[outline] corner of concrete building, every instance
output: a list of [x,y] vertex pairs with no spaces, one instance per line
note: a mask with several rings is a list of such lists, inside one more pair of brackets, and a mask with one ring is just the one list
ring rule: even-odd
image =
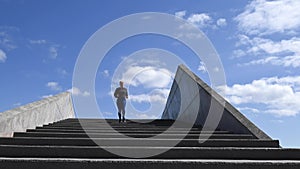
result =
[[[194,97],[196,92],[199,98],[199,103],[195,104],[187,104],[196,107],[190,110],[198,110],[197,118],[195,121],[195,125],[206,126],[211,127],[210,124],[205,121],[214,120],[207,117],[219,116],[217,113],[223,113],[219,114],[221,118],[217,127],[217,129],[230,131],[235,133],[246,134],[251,134],[260,139],[272,140],[271,138],[248,119],[240,112],[208,85],[192,72],[184,65],[179,65],[167,100],[165,108],[162,115],[162,119],[171,119],[175,120],[179,116],[181,103],[186,98]],[[192,93],[186,93],[179,91],[181,90],[188,91],[184,88],[190,88],[190,86],[194,85],[197,84],[199,90]],[[210,110],[212,102],[215,107],[214,110],[221,110],[220,112],[212,111],[210,115],[208,113]],[[188,116],[190,112],[183,112],[188,114],[184,116]],[[215,128],[213,126],[210,128]]]
[[12,137],[14,132],[23,132],[27,129],[31,129],[42,125],[59,121],[65,119],[70,118],[74,118],[75,116],[72,100],[71,93],[69,92],[64,92],[54,96],[48,97],[41,100],[24,105],[14,109],[8,110],[4,112],[0,113],[0,137]]

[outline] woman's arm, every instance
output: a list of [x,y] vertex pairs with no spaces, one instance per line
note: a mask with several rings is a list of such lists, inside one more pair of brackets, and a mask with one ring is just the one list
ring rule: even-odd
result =
[[115,88],[114,97],[117,98],[119,97],[119,92],[118,87],[116,90]]

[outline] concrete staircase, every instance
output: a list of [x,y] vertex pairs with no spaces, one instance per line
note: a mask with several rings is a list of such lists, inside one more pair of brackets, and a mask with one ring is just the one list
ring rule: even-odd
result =
[[[13,138],[0,138],[0,168],[10,169],[11,168],[21,168],[25,169],[40,168],[46,169],[55,168],[89,169],[100,168],[174,168],[189,169],[193,168],[216,169],[214,168],[231,169],[235,168],[242,169],[250,169],[254,168],[267,169],[277,169],[300,168],[300,153],[299,149],[286,149],[279,147],[279,140],[266,140],[258,139],[254,136],[249,134],[242,134],[219,130],[215,131],[202,131],[202,137],[199,138],[201,130],[201,126],[194,126],[190,129],[185,128],[180,125],[175,126],[172,131],[162,134],[175,122],[172,120],[155,120],[146,122],[151,120],[137,120],[120,123],[116,120],[110,119],[106,120],[102,119],[79,119],[68,119],[33,129],[28,129],[27,132],[15,132]],[[128,151],[146,151],[161,150],[163,153],[147,158],[130,158],[117,155],[109,150]],[[199,143],[199,139],[205,139],[206,134],[211,136],[204,143]],[[171,143],[178,143],[175,147],[170,147]],[[127,138],[121,137],[116,131],[126,136]],[[111,129],[104,124],[108,123],[114,130]],[[102,147],[99,147],[96,143],[100,142]],[[158,135],[160,133],[160,138],[152,137]],[[188,130],[188,134],[185,137],[184,134]],[[83,131],[81,124],[85,126]],[[183,140],[178,139],[184,136]]]

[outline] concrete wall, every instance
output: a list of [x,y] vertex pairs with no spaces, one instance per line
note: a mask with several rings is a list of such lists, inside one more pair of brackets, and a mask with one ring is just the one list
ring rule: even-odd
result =
[[65,92],[60,94],[40,100],[17,108],[0,113],[0,137],[11,137],[13,134],[13,132],[21,132],[26,131],[26,129],[34,128],[37,126],[54,122],[68,118],[74,118],[75,116],[70,92]]
[[[185,65],[180,65],[178,68],[163,114],[161,119],[177,119],[183,112],[184,116],[190,116],[190,118],[185,118],[187,122],[195,121],[195,124],[198,125],[205,126],[206,129],[212,128],[213,129],[217,128],[223,130],[231,131],[235,133],[248,134],[252,134],[260,139],[272,139],[257,127],[222,97],[218,94],[204,82],[198,77],[184,66]],[[188,105],[187,111],[182,111],[181,105]],[[214,103],[214,106],[210,107],[211,103]],[[211,108],[212,110],[210,114],[208,113]],[[194,87],[195,83],[198,88]],[[196,103],[194,99],[198,99]],[[187,101],[191,103],[183,103]],[[215,121],[219,121],[219,123],[215,123]],[[216,125],[215,127],[214,122]]]

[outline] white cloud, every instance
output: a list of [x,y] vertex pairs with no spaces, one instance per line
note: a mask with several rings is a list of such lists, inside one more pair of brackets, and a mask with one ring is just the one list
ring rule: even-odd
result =
[[105,70],[102,72],[100,73],[105,77],[109,77],[110,75],[109,70]]
[[180,11],[175,13],[175,16],[186,20],[188,23],[181,24],[178,28],[178,32],[179,31],[177,34],[178,38],[184,37],[190,39],[199,39],[203,38],[203,35],[197,31],[195,31],[199,29],[194,30],[196,29],[194,28],[198,28],[202,29],[207,28],[217,29],[218,27],[222,27],[227,25],[227,22],[225,18],[220,18],[217,20],[214,19],[216,18],[211,17],[210,14],[206,13],[192,13],[189,15],[187,15],[187,11],[183,10],[185,11]]
[[115,115],[111,112],[101,112],[102,114],[106,116],[110,116]]
[[2,50],[0,48],[0,64],[1,62],[4,63],[5,62],[7,58],[6,53]]
[[57,71],[56,72],[63,77],[68,75],[68,73],[65,69],[59,68],[55,70]]
[[[190,15],[189,17],[183,18],[183,17],[187,15],[182,13],[176,14],[175,12],[175,17],[177,14],[178,18],[179,16],[184,19],[185,19],[190,23],[181,24],[179,27],[179,31],[185,31],[182,33],[178,35],[181,36],[187,36],[187,35],[191,37],[192,38],[194,38],[195,35],[198,38],[197,32],[190,32],[194,30],[195,30],[194,26],[201,28],[208,27],[208,26],[212,26],[211,24],[213,20],[212,19],[208,14],[204,13],[198,13],[200,14],[195,13]],[[202,37],[201,35],[200,38]],[[185,10],[184,12],[186,12]]]
[[152,114],[142,113],[130,113],[129,116],[129,118],[138,119],[155,119],[159,118],[159,117]]
[[12,50],[16,48],[17,48],[17,46],[12,36],[17,33],[19,32],[18,28],[14,27],[4,27],[0,26],[0,47],[1,47],[8,51]]
[[[187,12],[185,9],[184,11],[180,11],[175,13],[175,16],[181,18],[186,19],[189,23],[193,24],[198,27],[202,28],[206,27],[217,28],[217,26],[222,27],[227,25],[227,22],[225,18],[219,18],[218,21],[217,19],[215,24],[213,24],[214,22],[214,18],[212,18],[209,14],[205,13],[193,13],[188,16],[190,17],[185,17],[187,16]],[[184,24],[180,26],[180,29],[190,30],[192,29],[190,25],[188,24]]]
[[21,103],[19,102],[13,104],[14,107],[18,107],[21,106]]
[[72,93],[73,96],[90,96],[90,92],[86,91],[82,91],[78,88],[76,87],[72,87],[72,88],[67,91],[71,93]]
[[45,40],[29,40],[29,43],[32,44],[45,44],[48,42]]
[[256,35],[271,34],[277,32],[283,33],[284,32],[294,32],[295,30],[299,30],[300,24],[300,1],[296,0],[276,0],[272,1],[264,0],[254,0],[246,6],[245,11],[238,15],[235,19],[238,23],[238,26],[240,30],[248,34],[258,34]]
[[201,61],[198,67],[198,70],[202,72],[202,73],[206,73],[207,71],[206,67],[204,63],[204,62]]
[[247,63],[241,64],[239,65],[247,65],[245,66],[252,65],[258,65],[269,64],[281,66],[288,67],[293,67],[295,68],[300,67],[300,55],[294,55],[292,56],[278,57],[272,56],[262,59],[253,60]]
[[250,37],[247,37],[249,36],[242,34],[238,34],[240,35],[237,35],[238,40],[235,45],[237,47],[244,45],[248,45],[251,44]]
[[214,66],[213,71],[218,72],[220,71],[219,67],[215,67]]
[[58,55],[58,49],[57,45],[52,45],[54,46],[50,46],[49,49],[50,58],[52,59],[56,59]]
[[169,86],[172,80],[172,73],[168,70],[164,68],[159,68],[151,66],[131,66],[122,74],[122,79],[126,84],[131,85],[136,87],[137,86],[142,85],[147,88],[164,88]]
[[[185,32],[183,33],[178,33],[177,37],[179,38],[184,37],[188,38],[189,39],[199,39],[203,38],[203,35],[197,32],[193,33],[194,32]],[[191,25],[180,25],[183,26],[179,29],[187,29],[185,28],[182,27],[189,27]],[[186,28],[188,29],[190,28]]]
[[54,96],[51,94],[49,95],[45,95],[40,98],[46,99],[44,98],[46,98]]
[[222,27],[227,25],[227,22],[225,18],[221,18],[219,19],[218,19],[216,23],[217,23],[217,26]]
[[40,40],[29,40],[29,43],[32,45],[36,45],[42,47],[42,49],[47,50],[48,50],[48,54],[51,59],[56,59],[58,55],[58,50],[60,46],[60,45],[53,43],[43,39],[38,39]]
[[255,80],[248,84],[236,84],[230,87],[227,86],[220,88],[222,92],[221,92],[225,97],[227,99],[234,104],[239,105],[248,104],[253,105],[252,109],[256,109],[255,106],[261,107],[261,112],[273,114],[279,116],[294,116],[300,113],[300,76],[288,76],[280,78],[276,77],[264,78],[257,80]]
[[274,41],[270,39],[256,37],[252,39],[248,38],[247,42],[251,45],[249,49],[248,48],[248,53],[252,53],[256,54],[260,52],[263,52],[269,54],[273,54],[290,53],[288,52],[295,53],[299,53],[300,55],[300,47],[299,49],[300,43],[300,38],[294,37],[290,39],[285,40],[285,39],[278,41]]
[[142,94],[134,95],[130,95],[129,99],[134,102],[143,103],[152,102],[150,103],[155,102],[160,103],[164,105],[165,104],[170,90],[168,89],[156,89],[151,92],[153,93],[147,94]]
[[181,18],[182,18],[186,15],[186,11],[185,10],[183,11],[179,11],[175,13],[175,16]]
[[271,120],[271,122],[276,123],[280,123],[278,124],[284,123],[284,121],[279,119],[275,119],[277,120]]
[[259,110],[254,108],[248,107],[241,107],[239,108],[238,109],[238,110],[243,111],[254,113],[259,113]]
[[246,65],[267,64],[278,65],[286,67],[300,67],[300,38],[294,37],[290,39],[285,39],[278,41],[274,41],[270,39],[267,39],[258,37],[252,38],[252,39],[245,35],[239,35],[239,41],[236,46],[242,46],[242,45],[246,46],[246,50],[244,51],[240,49],[235,51],[240,52],[235,54],[240,55],[238,54],[243,55],[249,54],[254,55],[261,55],[265,56],[264,58],[260,59],[253,60],[247,63],[241,65]]
[[208,25],[209,25],[212,20],[212,19],[208,14],[204,13],[199,13],[201,14],[191,14],[187,19],[187,21],[200,27],[204,27]]
[[242,57],[246,55],[246,52],[240,49],[236,49],[238,50],[234,50],[233,53],[233,57],[231,58],[238,58]]
[[62,89],[62,87],[57,83],[59,82],[49,82],[45,85],[48,87],[52,90],[55,91],[61,91]]

